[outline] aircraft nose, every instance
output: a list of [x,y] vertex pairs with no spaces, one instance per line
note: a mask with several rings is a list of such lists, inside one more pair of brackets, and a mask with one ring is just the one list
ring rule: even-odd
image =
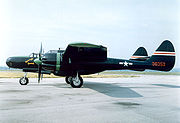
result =
[[12,65],[12,58],[10,56],[6,61],[7,66],[11,67]]

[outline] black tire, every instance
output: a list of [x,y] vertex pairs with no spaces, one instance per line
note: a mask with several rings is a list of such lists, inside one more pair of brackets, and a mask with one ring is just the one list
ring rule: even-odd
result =
[[79,81],[80,79],[79,83],[75,83],[77,82],[72,80],[74,79],[72,79],[71,83],[70,83],[73,88],[79,88],[83,85],[83,81],[82,77],[79,76]]
[[71,83],[70,78],[70,76],[67,76],[65,79],[66,83],[69,84]]
[[27,85],[29,83],[29,79],[26,77],[22,77],[21,79],[20,77],[19,83],[22,85]]

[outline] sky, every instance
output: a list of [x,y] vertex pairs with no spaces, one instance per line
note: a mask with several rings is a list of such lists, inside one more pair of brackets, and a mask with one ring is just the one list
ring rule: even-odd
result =
[[113,0],[29,0],[0,0],[0,66],[6,66],[5,62],[8,57],[13,56],[21,56],[28,55],[33,52],[39,52],[41,41],[45,51],[58,48],[65,49],[69,43],[76,42],[86,42],[101,45],[108,47],[108,56],[114,58],[129,59],[138,47],[143,46],[147,49],[149,56],[153,53],[161,43],[164,40],[168,39],[175,45],[177,59],[175,67],[180,68],[180,35],[180,12],[180,4],[179,0]]

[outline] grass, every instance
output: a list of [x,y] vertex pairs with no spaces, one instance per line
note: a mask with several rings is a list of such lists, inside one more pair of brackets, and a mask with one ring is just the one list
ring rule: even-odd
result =
[[[84,75],[81,77],[86,78],[117,78],[124,77],[122,78],[135,77],[140,77],[137,75],[129,75],[113,74],[105,74],[101,73],[99,74]],[[0,71],[0,78],[20,78],[24,76],[24,73],[20,71]],[[52,74],[50,75],[45,74],[44,73],[43,78],[60,78],[60,76],[56,76]],[[37,78],[38,76],[38,74],[36,73],[28,73],[27,76],[29,78]]]
[[[0,74],[0,78],[20,78],[24,76],[24,73],[20,71],[1,71]],[[27,76],[29,78],[37,78],[38,76],[38,74],[36,73],[28,73]],[[51,74],[52,75],[43,75],[44,78],[60,78],[56,76],[55,76]]]
[[[98,74],[86,75],[81,76],[84,78],[121,78],[136,77],[140,77],[140,75],[180,75],[180,72],[139,72],[131,71],[133,72],[125,71],[104,71],[106,72],[102,72]],[[24,73],[18,70],[3,70],[5,71],[0,71],[0,78],[19,78],[24,76]],[[52,74],[50,75],[45,74],[44,73],[43,78],[60,78],[60,76],[56,76]],[[29,78],[37,78],[38,76],[38,74],[36,73],[28,73],[27,76]]]

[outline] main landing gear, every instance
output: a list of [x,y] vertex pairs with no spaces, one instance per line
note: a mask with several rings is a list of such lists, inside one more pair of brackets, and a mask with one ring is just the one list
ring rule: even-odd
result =
[[78,76],[78,72],[76,76],[67,76],[65,79],[67,84],[69,84],[74,88],[80,88],[83,84],[83,80],[81,76],[79,74]]
[[22,85],[27,85],[29,83],[29,79],[25,76],[27,76],[27,73],[25,73],[24,77],[20,78],[19,83]]

